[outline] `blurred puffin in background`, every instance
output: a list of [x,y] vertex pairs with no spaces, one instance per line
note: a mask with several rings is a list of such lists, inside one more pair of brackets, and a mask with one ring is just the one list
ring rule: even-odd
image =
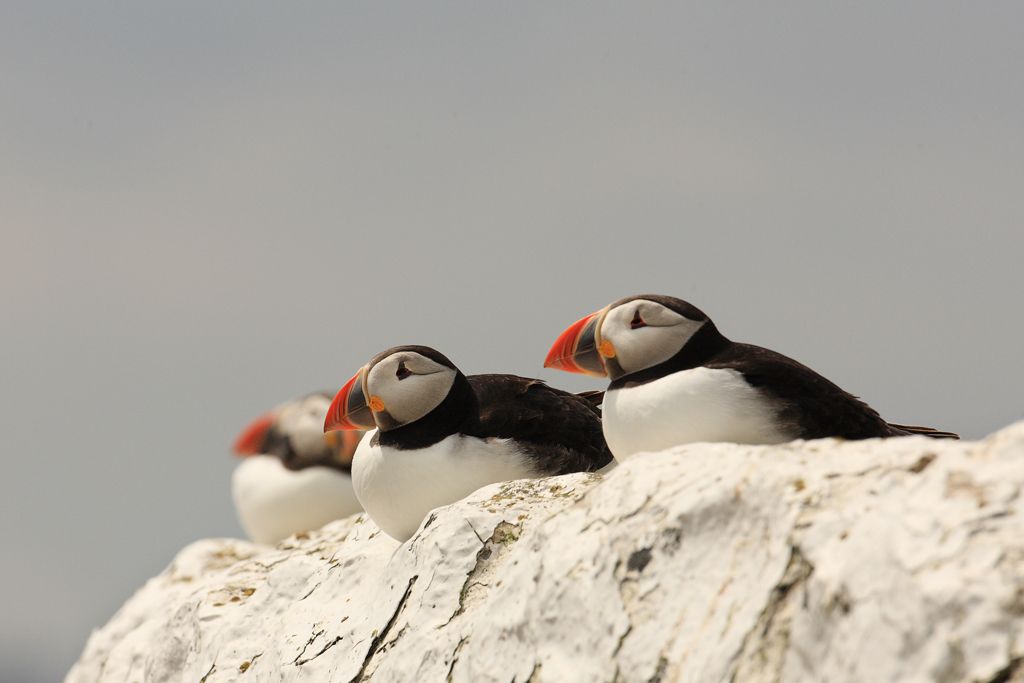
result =
[[602,434],[599,406],[601,391],[578,395],[547,386],[544,381],[504,374],[464,375],[447,357],[426,346],[399,346],[378,354],[342,387],[332,403],[323,426],[324,431],[379,429],[372,438],[365,440],[354,460],[352,474],[356,494],[368,514],[384,532],[401,542],[412,536],[431,509],[455,502],[489,483],[597,470],[613,461]]
[[352,457],[363,433],[357,432],[324,434],[322,425],[333,395],[326,392],[316,392],[281,405],[251,422],[238,436],[233,447],[234,454],[243,457],[232,476],[232,495],[241,525],[250,538],[257,543],[273,544],[295,533],[316,529],[331,521],[360,512],[361,508],[353,490],[351,475]]
[[559,336],[546,357],[545,367],[610,378],[602,409],[605,438],[619,462],[639,452],[658,451],[689,442],[732,442],[746,444],[775,444],[791,440],[831,437],[850,439],[920,435],[936,438],[959,438],[956,434],[923,427],[887,423],[874,409],[806,366],[779,353],[756,346],[733,342],[722,335],[707,315],[686,301],[662,295],[640,295],[623,298],[573,324]]

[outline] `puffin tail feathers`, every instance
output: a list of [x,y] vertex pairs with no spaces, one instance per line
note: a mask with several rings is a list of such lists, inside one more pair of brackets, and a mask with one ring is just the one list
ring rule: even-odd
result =
[[586,391],[575,394],[579,397],[585,400],[595,411],[600,412],[600,409],[603,402],[605,392],[600,390],[594,390],[592,391]]
[[923,435],[931,438],[944,439],[959,439],[960,437],[957,433],[939,430],[928,427],[912,425],[903,425],[889,422],[889,426],[895,430],[900,435]]

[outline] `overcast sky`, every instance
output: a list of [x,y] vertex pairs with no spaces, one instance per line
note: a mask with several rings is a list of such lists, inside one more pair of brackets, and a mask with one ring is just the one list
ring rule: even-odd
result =
[[268,2],[76,3],[5,2],[0,8],[0,410],[3,438],[0,660],[7,680],[53,680],[67,671],[89,634],[185,544],[201,537],[240,535],[229,496],[230,440],[249,418],[284,399],[313,389],[336,388],[376,351],[401,343],[433,344],[469,373],[503,371],[538,376],[570,388],[598,388],[598,383],[541,369],[546,349],[566,324],[620,296],[649,291],[680,296],[703,308],[727,335],[794,356],[870,402],[887,417],[982,436],[1024,415],[1021,354],[1024,229],[1024,4],[930,2],[825,4],[459,3],[288,5]]

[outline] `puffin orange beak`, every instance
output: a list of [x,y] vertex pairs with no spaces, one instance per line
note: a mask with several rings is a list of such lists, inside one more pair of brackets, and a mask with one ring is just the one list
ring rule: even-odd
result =
[[[543,367],[602,377],[608,377],[600,349],[602,344],[599,334],[600,325],[608,309],[606,308],[585,317],[568,327],[557,339],[548,353]],[[615,355],[606,341],[604,351],[611,355]]]
[[234,442],[232,449],[235,454],[241,456],[247,456],[261,453],[269,430],[273,424],[275,417],[273,413],[266,413],[253,421],[240,433]]
[[329,407],[324,426],[324,431],[329,432],[343,430],[368,430],[376,427],[365,389],[367,368],[365,366],[347,382],[336,395]]

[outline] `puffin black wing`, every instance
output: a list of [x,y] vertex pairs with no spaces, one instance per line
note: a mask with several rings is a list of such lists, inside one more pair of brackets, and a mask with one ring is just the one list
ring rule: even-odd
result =
[[778,402],[778,418],[795,438],[812,439],[830,437],[838,437],[853,440],[880,437],[905,436],[911,434],[922,434],[936,438],[958,438],[954,434],[928,428],[891,425],[866,403],[799,362],[773,351],[752,345],[733,343],[706,363],[706,367],[738,370],[747,382]]
[[580,396],[550,387],[540,380],[502,374],[472,375],[467,378],[477,398],[479,414],[477,423],[463,429],[464,433],[483,438],[506,438],[515,440],[523,451],[533,460],[539,474],[556,475],[582,471],[595,471],[611,462],[612,456],[603,437],[599,407],[602,392],[587,392],[587,396]]

